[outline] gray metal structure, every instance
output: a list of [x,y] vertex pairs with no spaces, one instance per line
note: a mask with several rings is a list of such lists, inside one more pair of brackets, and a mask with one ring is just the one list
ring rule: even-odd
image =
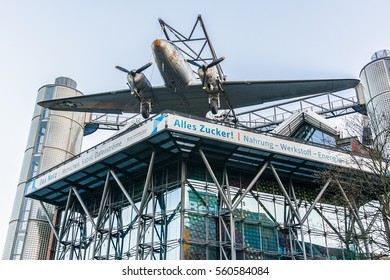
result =
[[28,186],[27,197],[57,206],[58,218],[51,224],[53,244],[49,258],[54,259],[289,259],[351,259],[368,258],[373,250],[367,240],[359,239],[362,224],[367,232],[377,221],[368,219],[364,212],[364,204],[352,212],[343,207],[332,204],[333,193],[327,190],[332,178],[324,184],[316,183],[313,175],[328,164],[345,165],[349,154],[324,147],[296,142],[291,139],[271,137],[250,131],[170,113],[159,115],[132,128],[30,180]]
[[[72,157],[80,152],[84,126],[85,114],[73,112],[57,112],[46,109],[36,105],[34,109],[31,126],[24,158],[16,193],[3,254],[1,259],[45,259],[49,245],[49,238],[50,232],[49,221],[46,219],[45,214],[52,216],[54,209],[52,206],[46,206],[47,213],[45,213],[39,202],[24,197],[26,189],[26,182],[32,177]],[[38,90],[37,102],[54,98],[78,96],[83,94],[76,89],[76,82],[71,79],[62,77],[56,79],[54,84],[44,86]],[[64,131],[69,131],[69,133],[64,133]]]

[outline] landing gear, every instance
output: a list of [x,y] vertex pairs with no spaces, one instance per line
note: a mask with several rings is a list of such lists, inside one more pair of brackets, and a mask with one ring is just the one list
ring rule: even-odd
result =
[[209,93],[208,96],[209,107],[211,111],[214,115],[218,113],[218,110],[220,106],[219,93]]
[[145,119],[149,118],[150,114],[150,107],[148,103],[146,102],[145,102],[141,104],[141,113],[143,118]]
[[210,107],[211,111],[214,115],[218,113],[218,100],[216,98],[212,98],[210,101]]
[[140,107],[140,112],[143,118],[145,119],[149,118],[151,110],[151,100],[149,98],[145,99],[147,98],[142,100],[141,98]]

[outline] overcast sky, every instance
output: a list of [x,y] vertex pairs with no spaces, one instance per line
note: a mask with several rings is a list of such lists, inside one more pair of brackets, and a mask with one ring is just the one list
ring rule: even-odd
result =
[[[0,147],[2,152],[0,163],[1,188],[0,203],[0,254],[2,254],[29,129],[37,92],[41,86],[53,83],[56,77],[66,76],[76,80],[79,90],[86,94],[126,88],[125,75],[113,68],[117,64],[130,69],[139,67],[152,59],[151,42],[161,35],[158,18],[162,18],[170,25],[186,34],[190,32],[198,14],[202,14],[209,35],[218,56],[225,56],[226,60],[221,65],[229,80],[267,80],[300,79],[357,78],[362,67],[369,62],[372,54],[377,50],[390,48],[389,23],[390,1],[345,1],[339,0],[317,1],[262,1],[212,1],[208,0],[186,1],[73,1],[40,1],[0,0],[0,90],[2,98],[3,120]],[[163,84],[158,72],[151,67],[145,73],[155,86]],[[103,135],[89,137],[89,142],[101,142]]]

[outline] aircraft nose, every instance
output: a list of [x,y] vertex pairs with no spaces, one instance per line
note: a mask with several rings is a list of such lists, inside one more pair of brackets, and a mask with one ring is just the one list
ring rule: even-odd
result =
[[161,40],[159,39],[154,40],[154,43],[153,43],[155,47],[160,47],[161,45]]

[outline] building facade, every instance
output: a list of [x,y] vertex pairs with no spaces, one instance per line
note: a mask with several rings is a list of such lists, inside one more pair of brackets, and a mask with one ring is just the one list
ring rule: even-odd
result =
[[[305,127],[304,139],[294,139],[280,135],[269,136],[223,124],[218,124],[181,115],[164,113],[120,133],[100,144],[65,162],[29,181],[26,196],[56,206],[58,211],[57,219],[50,225],[55,238],[50,249],[50,259],[128,259],[139,260],[144,259],[159,260],[172,259],[205,260],[222,259],[361,259],[368,258],[373,252],[367,239],[361,240],[358,224],[371,225],[371,220],[365,213],[365,205],[359,205],[360,217],[356,216],[346,207],[337,203],[329,187],[331,179],[321,183],[315,180],[315,173],[329,165],[348,166],[348,153],[341,151],[317,142],[323,135],[315,132],[325,128],[322,123],[307,131],[308,123],[304,122],[294,128],[301,132]],[[310,124],[319,123],[317,119],[310,120]],[[307,138],[307,134],[320,136]]]

